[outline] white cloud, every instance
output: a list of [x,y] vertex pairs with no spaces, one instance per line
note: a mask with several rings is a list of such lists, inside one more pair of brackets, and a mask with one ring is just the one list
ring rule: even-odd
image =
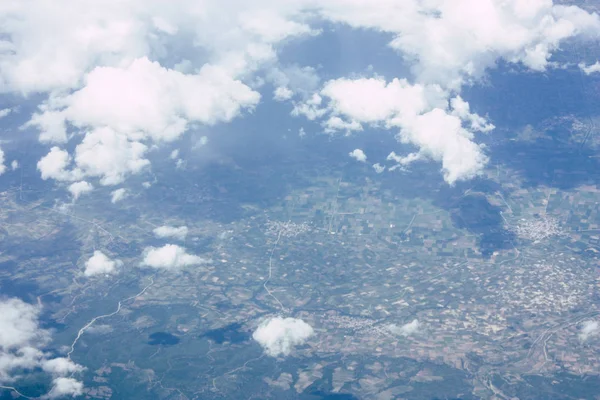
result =
[[395,168],[401,168],[410,164],[415,161],[420,160],[422,157],[420,153],[411,153],[405,156],[401,156],[392,151],[386,158],[387,161],[393,161],[397,163],[397,165],[391,168],[397,169]]
[[42,369],[47,372],[55,376],[64,376],[80,372],[81,372],[85,369],[82,366],[75,363],[71,360],[67,358],[61,357],[42,361]]
[[43,104],[38,107],[41,112],[33,114],[30,120],[23,125],[22,128],[34,127],[42,129],[39,136],[39,141],[42,143],[62,144],[68,141],[66,122],[64,117],[60,112],[54,111],[49,105]]
[[[276,66],[269,70],[266,77],[266,80],[273,83],[273,85],[277,87],[275,95],[275,100],[287,100],[297,93],[302,96],[306,96],[313,93],[319,86],[320,80],[315,69],[309,66],[301,67],[297,65],[291,65],[283,67]],[[280,91],[280,96],[278,99],[277,91]]]
[[78,181],[68,186],[68,189],[72,196],[73,196],[73,200],[77,200],[82,194],[86,194],[92,191],[93,190],[93,186],[88,182],[84,181]]
[[13,171],[19,168],[19,164],[17,160],[13,160],[11,163],[11,168]]
[[596,14],[590,14],[577,7],[556,5],[550,0],[447,0],[425,1],[414,0],[379,2],[364,0],[333,0],[323,4],[320,11],[328,19],[348,24],[356,28],[367,28],[390,33],[396,36],[389,45],[401,53],[406,60],[412,63],[414,73],[419,83],[439,84],[446,88],[459,89],[464,83],[481,77],[487,68],[495,67],[496,60],[500,58],[512,63],[521,63],[532,70],[543,71],[547,66],[551,55],[564,40],[580,35],[597,37],[600,30],[600,20]]
[[367,158],[367,157],[363,151],[364,150],[359,149],[355,149],[348,154],[353,158],[360,162],[366,162]]
[[67,169],[71,162],[71,158],[67,151],[63,150],[56,146],[54,146],[47,155],[41,158],[37,164],[37,169],[40,170],[42,179],[46,180],[49,179],[55,179],[61,181],[72,180],[72,174]]
[[111,274],[116,272],[117,268],[121,266],[122,262],[119,260],[112,260],[101,251],[95,250],[93,255],[86,261],[85,265],[84,276],[91,276],[103,274]]
[[46,395],[42,398],[54,399],[67,396],[74,397],[79,396],[83,394],[83,383],[73,378],[61,377],[53,379],[52,384],[52,390]]
[[293,97],[293,91],[292,91],[288,88],[284,86],[280,86],[275,89],[273,98],[277,101],[283,101],[288,100]]
[[[600,32],[600,20],[596,14],[590,14],[577,7],[554,6],[550,0],[457,0],[372,2],[368,0],[331,0],[316,9],[326,19],[356,27],[391,33],[395,37],[390,43],[412,67],[415,82],[396,79],[386,83],[382,78],[337,79],[327,82],[315,96],[319,101],[307,101],[295,105],[292,115],[303,115],[312,120],[325,117],[323,124],[328,132],[360,130],[364,124],[377,128],[399,129],[398,138],[400,142],[418,147],[418,152],[405,156],[395,169],[418,159],[427,158],[441,163],[445,180],[451,184],[459,180],[469,179],[481,173],[488,160],[481,146],[475,142],[474,132],[489,132],[495,127],[479,115],[471,112],[468,103],[456,95],[465,84],[475,82],[484,76],[486,70],[495,67],[498,59],[521,64],[535,71],[545,71],[552,53],[563,41],[576,36],[598,37]],[[322,98],[328,99],[329,103],[324,107]]]
[[146,58],[138,58],[124,68],[108,67],[98,67],[88,74],[83,88],[58,101],[63,117],[77,126],[108,127],[133,139],[141,133],[155,140],[172,141],[186,130],[188,121],[196,121],[208,124],[232,120],[244,107],[253,107],[258,102],[260,95],[238,80],[233,79],[218,67],[206,65],[197,74],[191,75],[164,68],[159,63],[150,61]]
[[[359,131],[366,125],[403,130],[400,139],[418,147],[422,155],[440,162],[448,182],[475,176],[487,161],[471,134],[476,130],[489,130],[492,126],[452,99],[465,84],[475,82],[501,59],[541,72],[548,66],[551,54],[572,37],[597,38],[600,31],[600,18],[573,6],[553,5],[552,0],[409,0],[380,2],[368,0],[290,0],[285,2],[232,0],[225,5],[218,1],[175,0],[168,4],[155,0],[107,0],[99,6],[90,0],[80,0],[76,4],[35,0],[0,5],[0,34],[0,93],[44,93],[47,98],[25,126],[40,129],[40,142],[57,144],[83,140],[68,158],[62,168],[52,169],[51,159],[41,169],[43,178],[71,181],[98,179],[102,185],[115,185],[149,166],[145,155],[148,148],[178,139],[189,127],[198,124],[210,125],[229,121],[257,105],[261,96],[248,85],[261,79],[276,86],[276,98],[287,99],[291,93],[305,100],[295,103],[292,115],[303,115],[312,120],[325,118],[321,123],[326,131]],[[362,98],[337,96],[328,84],[318,93],[319,79],[313,67],[282,66],[277,63],[277,50],[291,38],[318,34],[308,23],[319,19],[387,33],[394,38],[389,44],[411,65],[414,79],[410,84],[395,83],[362,82],[363,91],[377,92],[384,97],[369,97],[373,104],[363,104],[363,111],[352,106]],[[440,133],[428,134],[418,131],[449,120],[439,113],[428,114],[438,108],[466,125],[459,130],[454,127],[445,140]],[[200,50],[181,58],[178,50],[187,46]],[[333,102],[329,108],[323,107],[322,96]],[[266,72],[264,78],[254,75],[258,71]],[[415,104],[406,101],[415,93]],[[384,99],[391,98],[397,102],[387,104]],[[97,155],[90,150],[99,147]]]
[[[156,62],[152,62],[145,58],[139,58],[123,68],[109,67],[98,67],[88,74],[83,88],[64,97],[55,97],[41,109],[41,113],[34,115],[30,123],[40,128],[42,137],[65,138],[67,123],[86,131],[83,140],[75,149],[73,174],[78,178],[92,177],[99,178],[102,185],[115,185],[123,182],[128,175],[141,173],[150,163],[144,156],[148,148],[143,142],[159,142],[176,140],[187,128],[190,122],[200,122],[209,125],[233,119],[245,108],[252,108],[258,101],[260,96],[241,82],[233,79],[218,67],[205,66],[196,75],[186,75],[174,70],[166,69]],[[60,180],[73,178],[65,169],[72,159],[62,149],[61,168],[54,174],[46,173],[41,175]]]
[[40,329],[38,325],[39,308],[31,305],[15,298],[0,300],[0,326],[3,326],[0,330],[0,346],[3,352],[22,347],[26,347],[33,343],[37,342],[43,344],[49,341],[49,336],[48,332]]
[[312,121],[323,116],[327,111],[325,108],[321,107],[322,101],[322,97],[318,94],[314,93],[310,98],[305,101],[294,104],[294,107],[291,113],[292,116],[304,116],[308,119]]
[[111,203],[115,204],[116,203],[122,200],[127,197],[127,190],[124,188],[120,188],[111,192]]
[[473,131],[485,132],[489,132],[496,128],[494,125],[486,121],[486,119],[476,114],[470,112],[470,107],[469,103],[465,101],[459,96],[458,96],[451,99],[450,103],[452,110],[452,115],[458,116],[462,120],[466,122],[470,122],[470,129]]
[[132,3],[119,5],[115,2],[109,2],[92,13],[86,12],[91,4],[87,0],[71,6],[66,14],[55,11],[56,3],[52,5],[43,1],[36,1],[30,4],[18,3],[4,6],[3,19],[5,32],[11,36],[11,52],[4,52],[0,58],[0,81],[3,85],[0,89],[17,91],[26,93],[71,88],[79,84],[83,75],[95,62],[119,62],[129,56],[146,52],[147,48],[143,38],[145,34],[143,27],[132,19]]
[[7,168],[5,164],[5,156],[4,152],[0,147],[0,175],[2,175],[5,171],[6,173],[6,168]]
[[201,136],[200,138],[194,146],[194,148],[197,148],[205,146],[208,142],[208,137],[206,136]]
[[[205,50],[211,63],[220,63],[233,73],[246,72],[262,62],[274,52],[273,45],[291,37],[315,34],[313,30],[303,22],[299,12],[304,2],[294,0],[280,4],[267,0],[261,0],[250,3],[232,0],[225,4],[217,1],[196,2],[189,0],[175,0],[169,4],[154,0],[142,1],[138,0],[106,1],[100,6],[90,0],[82,0],[75,5],[59,0],[59,8],[69,5],[69,13],[57,12],[56,3],[51,5],[43,0],[34,0],[27,5],[17,2],[2,6],[3,31],[9,39],[0,43],[5,50],[0,56],[0,91],[39,92],[62,91],[78,87],[86,73],[98,65],[120,66],[133,59],[145,56],[165,57],[170,45],[187,39],[189,45]],[[198,58],[190,60],[178,59],[178,65],[186,61],[198,66]],[[95,5],[94,12],[88,11]]]
[[280,355],[286,356],[290,354],[294,347],[305,343],[314,333],[313,328],[301,319],[274,317],[262,322],[253,334],[253,338],[264,348],[266,354],[273,357]]
[[481,147],[473,141],[473,134],[462,127],[461,120],[441,109],[437,108],[427,113],[419,116],[409,123],[406,128],[401,131],[399,136],[401,142],[415,145],[420,148],[421,155],[442,163],[442,170],[446,181],[451,184],[459,180],[469,179],[479,174],[487,163],[488,159]]
[[374,164],[373,163],[373,167],[375,171],[375,172],[379,174],[384,172],[386,168],[378,163]]
[[581,70],[587,75],[589,75],[600,72],[600,61],[596,61],[596,63],[589,65],[584,64],[586,63],[581,63],[578,65]]
[[243,27],[246,32],[262,37],[265,41],[273,43],[278,42],[290,36],[299,36],[309,34],[311,35],[316,33],[307,25],[293,21],[285,20],[277,11],[276,7],[269,9],[247,11],[243,13],[240,19]]
[[354,131],[362,131],[363,129],[362,125],[356,121],[345,121],[337,116],[333,116],[328,119],[321,124],[325,129],[325,133],[334,133],[338,131],[345,131],[347,135]]
[[600,334],[600,324],[598,321],[588,320],[583,322],[581,328],[580,332],[579,337],[581,341],[586,341],[591,337],[596,336]]
[[180,240],[185,240],[188,233],[188,229],[187,226],[176,227],[170,226],[162,226],[154,229],[153,232],[156,237],[161,238],[174,238]]
[[170,154],[170,158],[174,160],[178,158],[179,156],[179,151],[180,150],[177,149],[173,150]]
[[390,331],[395,334],[405,336],[410,336],[415,334],[419,332],[421,325],[417,319],[401,326],[393,325],[389,326]]
[[41,309],[37,306],[26,303],[16,298],[4,298],[0,302],[0,384],[11,383],[18,379],[20,375],[14,375],[15,371],[26,369],[40,368],[49,373],[56,379],[63,375],[81,372],[84,368],[62,357],[52,359],[42,350],[50,341],[50,334],[47,330],[40,328],[38,319]]
[[370,78],[348,79],[344,78],[328,81],[320,91],[320,95],[330,100],[329,109],[334,115],[343,116],[360,123],[382,124],[386,122],[390,124],[399,125],[401,121],[422,113],[434,107],[446,107],[446,94],[437,86],[412,85],[405,79],[394,79],[388,83],[382,78]]
[[[99,7],[89,0],[62,6],[63,0],[51,7],[45,0],[33,0],[27,5],[16,2],[0,7],[2,34],[0,58],[0,91],[22,94],[37,92],[49,94],[25,127],[39,128],[41,142],[58,144],[85,138],[78,154],[71,154],[73,171],[78,171],[78,177],[58,176],[65,181],[98,177],[103,185],[117,184],[149,164],[143,155],[148,147],[177,139],[193,124],[211,125],[229,121],[258,104],[261,95],[243,82],[253,82],[253,73],[262,67],[276,68],[277,45],[289,38],[317,34],[305,21],[302,0],[280,3],[264,0],[250,3],[234,0],[227,5],[211,0],[200,3],[189,0],[176,0],[168,5],[156,0],[106,1]],[[293,88],[302,76],[307,77],[312,69],[291,68],[285,71]],[[171,50],[187,46],[200,50],[183,59]],[[95,154],[89,151],[91,146],[101,147],[102,152]],[[69,13],[57,11],[68,7]]]
[[146,266],[152,268],[158,269],[175,270],[184,267],[194,265],[199,265],[209,263],[210,261],[199,256],[188,254],[184,248],[173,244],[167,244],[160,248],[152,247],[147,247],[144,252],[143,259],[141,266]]
[[[494,127],[483,118],[470,112],[469,104],[459,97],[448,100],[448,94],[438,85],[409,84],[407,80],[394,79],[388,83],[380,77],[349,80],[344,78],[327,82],[317,97],[329,99],[328,105],[319,107],[322,116],[327,113],[332,117],[343,121],[335,125],[329,124],[330,128],[348,129],[349,124],[366,124],[387,129],[400,129],[397,137],[400,142],[418,147],[419,152],[396,159],[402,166],[421,158],[427,158],[441,163],[445,180],[451,184],[459,180],[470,179],[481,172],[488,160],[481,146],[474,142],[474,131],[488,132]],[[463,126],[463,122],[468,124],[468,129]]]
[[99,128],[87,133],[84,139],[75,149],[75,160],[76,168],[73,173],[77,176],[88,177],[99,177],[101,185],[116,185],[122,183],[129,174],[138,174],[150,164],[149,160],[143,158],[147,148],[144,144],[136,141],[129,140],[125,135],[121,135],[109,128]]
[[12,109],[10,108],[6,108],[4,109],[0,109],[0,119],[5,117],[9,115],[12,111]]

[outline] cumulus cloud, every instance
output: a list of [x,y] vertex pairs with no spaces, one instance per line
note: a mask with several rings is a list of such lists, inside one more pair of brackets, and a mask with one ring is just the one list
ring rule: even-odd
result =
[[388,83],[382,78],[376,77],[372,78],[348,79],[342,78],[328,81],[320,92],[321,97],[325,97],[330,100],[329,111],[335,115],[344,116],[359,123],[385,124],[386,122],[392,124],[399,120],[404,120],[423,113],[433,107],[446,107],[446,94],[437,86],[426,86],[418,84],[411,84],[405,79],[394,79]]
[[[292,0],[283,2],[231,0],[226,6],[217,1],[176,0],[168,5],[157,0],[105,1],[100,7],[88,0],[64,7],[41,0],[13,2],[0,8],[1,41],[0,64],[0,93],[43,93],[45,100],[25,126],[39,129],[41,142],[64,146],[52,150],[38,165],[44,179],[72,181],[99,179],[100,185],[115,185],[149,167],[148,149],[180,138],[192,125],[228,122],[259,104],[258,80],[274,85],[276,100],[296,98],[292,114],[320,120],[326,132],[357,132],[367,125],[400,131],[399,140],[419,148],[420,156],[440,162],[448,183],[477,175],[488,160],[472,134],[491,130],[492,125],[469,110],[457,95],[463,86],[477,81],[501,59],[540,72],[548,67],[553,52],[569,38],[598,38],[600,18],[575,6],[554,5],[551,0],[412,0],[377,2],[369,0]],[[319,34],[309,23],[315,20],[346,24],[352,27],[388,33],[393,39],[389,43],[412,68],[411,83],[367,81],[324,86],[319,92],[320,81],[313,67],[283,66],[277,62],[277,50],[290,38]],[[190,46],[201,50],[182,59],[170,50]],[[383,95],[368,98],[372,104],[362,104],[362,110],[352,106],[365,100],[353,95],[362,93]],[[450,122],[449,133],[442,135],[437,129]],[[338,94],[346,88],[350,91],[344,100]],[[414,106],[409,101],[411,93],[416,95]],[[76,147],[72,155],[63,149]],[[324,108],[323,97],[332,104]],[[68,7],[69,13],[56,12]]]
[[22,130],[30,127],[39,128],[44,128],[40,131],[39,138],[40,143],[52,143],[57,144],[62,143],[66,143],[68,140],[66,123],[64,118],[60,112],[54,111],[50,105],[42,104],[38,107],[40,112],[33,114],[29,121],[22,125]]
[[276,86],[289,88],[294,93],[298,93],[302,95],[311,94],[317,89],[320,83],[320,79],[315,68],[308,66],[302,66],[295,65],[281,66],[276,66],[270,69],[267,75],[267,80],[271,82]]
[[[273,52],[273,45],[291,36],[313,34],[311,28],[295,18],[299,7],[295,4],[276,6],[267,0],[249,4],[241,1],[234,1],[224,7],[222,3],[211,1],[200,3],[188,0],[176,0],[168,5],[158,0],[141,1],[137,0],[106,1],[91,14],[90,7],[97,4],[89,0],[84,0],[70,6],[68,14],[58,12],[44,0],[35,0],[26,5],[18,2],[5,5],[2,9],[2,28],[7,37],[1,44],[8,50],[0,55],[0,90],[26,93],[35,92],[54,92],[77,88],[82,82],[86,73],[98,65],[120,66],[133,59],[149,55],[159,58],[164,55],[166,45],[189,35],[190,44],[208,50],[210,61],[224,64],[233,72],[240,68],[246,70]],[[178,66],[199,61],[179,59]]]
[[596,61],[595,63],[590,65],[586,65],[585,63],[581,63],[578,65],[581,70],[587,75],[589,75],[600,72],[600,61]]
[[41,176],[43,180],[52,179],[58,180],[60,181],[73,180],[72,175],[67,169],[71,162],[71,158],[68,152],[55,146],[50,149],[50,152],[39,160],[37,164],[37,169],[41,172]]
[[283,101],[288,100],[292,97],[294,93],[288,88],[284,86],[280,86],[275,89],[273,98],[277,101]]
[[275,357],[282,355],[286,356],[290,354],[294,347],[305,343],[314,333],[313,328],[301,319],[274,317],[262,322],[253,334],[253,338],[264,348],[266,354],[270,356]]
[[334,133],[338,131],[345,131],[347,135],[351,134],[354,131],[362,131],[363,129],[362,125],[358,122],[354,120],[350,121],[346,121],[341,118],[337,116],[332,116],[322,123],[325,133]]
[[600,334],[600,324],[598,321],[588,320],[583,322],[580,330],[579,337],[581,341],[586,341],[591,337],[596,336]]
[[4,152],[0,147],[0,175],[1,175],[5,172],[7,168],[5,164],[5,156]]
[[3,327],[0,330],[0,344],[2,351],[4,357],[8,351],[20,348],[28,347],[31,343],[46,343],[50,340],[48,332],[40,329],[38,325],[39,308],[31,305],[15,298],[10,299],[0,300],[0,325]]
[[296,103],[291,113],[292,116],[303,116],[312,121],[322,117],[322,116],[328,111],[321,106],[323,99],[319,94],[316,93],[311,96],[307,100]]
[[497,59],[501,58],[512,63],[518,63],[536,71],[546,70],[553,51],[557,50],[562,42],[575,36],[597,37],[600,30],[600,20],[596,14],[591,14],[575,6],[554,5],[551,0],[449,0],[427,1],[411,0],[380,3],[367,0],[333,0],[323,4],[320,11],[325,18],[359,28],[364,28],[387,32],[395,36],[389,45],[412,64],[415,77],[419,83],[439,84],[446,88],[460,89],[463,84],[482,77],[486,69],[494,67]]
[[[286,20],[275,6],[270,9],[262,9],[250,10],[243,12],[241,20],[242,26],[246,32],[257,35],[268,42],[275,43],[280,41],[290,36],[296,36],[308,34],[315,34],[316,32],[306,25],[295,21]],[[264,23],[268,21],[268,25]]]
[[[33,0],[28,4],[16,2],[0,7],[0,48],[7,50],[0,52],[0,93],[45,93],[47,98],[25,126],[39,129],[41,142],[57,144],[83,139],[69,159],[72,165],[43,175],[47,179],[78,180],[97,177],[102,185],[118,184],[132,174],[137,174],[150,164],[144,154],[149,147],[178,139],[193,123],[210,125],[229,121],[247,110],[253,110],[261,96],[244,81],[253,82],[253,73],[264,66],[276,70],[277,45],[289,38],[317,34],[305,21],[304,5],[299,1],[276,3],[266,0],[251,3],[234,0],[227,6],[212,0],[200,3],[188,0],[176,0],[168,5],[156,0],[145,1],[133,0],[103,2],[100,7],[88,0],[68,5],[69,13],[57,12],[63,0],[51,8],[45,0]],[[291,88],[310,74],[311,69],[290,67],[281,69]],[[171,49],[188,46],[201,50],[185,59],[178,59],[179,53],[171,54]],[[78,173],[77,177],[70,176],[67,172]]]
[[72,174],[77,177],[97,177],[101,185],[116,185],[122,183],[128,175],[139,173],[151,163],[143,157],[148,147],[137,141],[128,139],[125,135],[121,135],[109,128],[98,128],[87,133],[81,143],[76,147],[74,160],[76,167]]
[[9,115],[12,111],[12,109],[10,108],[6,108],[4,109],[0,109],[0,119],[5,117]]
[[375,163],[374,165],[373,163],[373,168],[375,171],[375,172],[379,174],[384,172],[386,168],[386,167],[379,164],[380,163]]
[[[49,358],[47,353],[41,350],[50,343],[50,333],[39,326],[39,320],[40,308],[34,305],[28,304],[17,298],[7,298],[0,301],[0,384],[12,383],[20,377],[14,373],[26,369],[40,368],[53,376],[55,381],[65,375],[81,372],[84,368],[65,358]],[[79,391],[83,388],[83,384],[79,384]]]
[[422,158],[422,155],[419,153],[411,153],[405,156],[400,156],[393,151],[387,156],[386,160],[393,161],[397,164],[389,169],[392,170],[397,169],[402,168]]
[[389,329],[393,333],[397,335],[410,336],[415,334],[419,332],[421,325],[417,319],[401,326],[394,325],[390,325]]
[[[230,77],[219,67],[204,66],[197,75],[187,75],[174,70],[165,69],[158,63],[141,57],[124,68],[108,67],[99,67],[87,74],[84,88],[61,98],[54,98],[38,114],[33,117],[30,124],[38,127],[44,137],[54,137],[58,141],[68,138],[66,131],[57,133],[57,126],[66,129],[67,124],[86,130],[83,140],[76,146],[74,157],[55,147],[38,165],[44,179],[72,180],[87,177],[98,178],[101,185],[114,185],[122,183],[129,175],[138,174],[151,164],[145,157],[148,147],[144,142],[166,142],[175,140],[187,129],[190,122],[209,124],[231,120],[240,113],[242,108],[251,108],[259,101],[260,95],[241,82]],[[66,169],[73,161],[71,171]],[[62,121],[57,123],[59,115]]]
[[[59,13],[48,3],[41,1],[29,4],[17,3],[4,6],[4,31],[12,36],[12,41],[6,43],[12,51],[3,53],[0,59],[2,90],[7,91],[12,90],[26,93],[39,92],[72,88],[79,83],[83,75],[96,61],[96,57],[104,58],[110,54],[116,63],[130,54],[139,54],[145,52],[146,48],[140,37],[144,33],[127,15],[131,10],[130,6],[119,9],[115,4],[108,4],[92,13],[85,13],[86,7],[90,6],[89,2],[81,2],[71,8],[68,15]],[[61,48],[60,53],[51,49]],[[30,29],[33,25],[38,29]]]
[[366,162],[367,158],[367,157],[363,151],[364,150],[358,149],[356,149],[349,153],[350,157],[354,158],[355,159],[360,162]]
[[96,250],[90,258],[86,261],[85,265],[84,276],[91,276],[103,274],[111,274],[116,272],[117,268],[121,266],[122,262],[119,260],[113,260],[106,256],[102,251]]
[[[350,79],[341,78],[327,82],[318,95],[320,99],[324,98],[328,100],[328,105],[318,104],[319,108],[314,111],[315,115],[329,114],[330,118],[324,124],[327,128],[347,130],[352,124],[361,129],[363,124],[388,129],[396,128],[400,130],[396,138],[402,143],[418,147],[418,152],[403,157],[387,158],[403,166],[422,158],[426,158],[441,162],[445,180],[451,184],[459,180],[469,179],[480,173],[486,164],[488,159],[481,146],[474,142],[474,132],[489,132],[494,126],[477,114],[471,113],[469,104],[458,96],[448,100],[449,94],[438,85],[411,84],[405,79],[397,79],[387,82],[381,77]],[[333,117],[343,121],[333,125],[329,123]]]
[[74,397],[79,396],[83,394],[83,383],[73,378],[61,377],[55,378],[52,382],[52,388],[48,394],[42,397],[48,399],[54,399],[63,397],[67,396]]
[[598,37],[600,30],[600,20],[596,14],[591,14],[577,7],[555,5],[549,0],[515,0],[501,1],[443,0],[428,2],[413,0],[381,3],[364,0],[333,0],[322,5],[317,10],[324,18],[358,28],[364,28],[391,33],[395,38],[389,43],[412,67],[414,81],[394,79],[388,82],[381,78],[336,79],[328,82],[309,100],[295,105],[292,115],[304,115],[311,120],[323,118],[322,124],[326,132],[361,130],[364,125],[379,128],[400,130],[396,138],[402,143],[417,147],[419,151],[400,158],[400,163],[390,169],[401,168],[418,159],[430,159],[441,163],[445,180],[451,184],[459,180],[469,179],[481,173],[488,160],[482,147],[476,143],[475,132],[490,132],[495,127],[483,117],[471,111],[468,103],[457,95],[465,84],[476,82],[483,77],[487,69],[495,67],[498,59],[521,65],[536,71],[544,71],[549,64],[552,53],[566,40],[577,36],[587,38]]
[[120,188],[111,192],[111,203],[115,204],[116,203],[122,200],[127,197],[127,190],[124,188]]
[[175,270],[184,267],[194,265],[199,265],[208,263],[211,261],[196,255],[188,254],[184,248],[173,244],[167,244],[159,248],[153,247],[147,247],[144,252],[141,266],[145,266],[156,269]]
[[[53,98],[49,104],[53,111],[43,110],[42,114],[52,112],[59,113],[64,120],[80,127],[107,127],[131,140],[145,137],[160,141],[172,141],[182,134],[191,120],[209,124],[230,120],[236,116],[242,108],[254,106],[259,100],[260,95],[238,80],[232,79],[223,69],[209,65],[205,66],[196,74],[192,75],[165,68],[158,63],[143,57],[133,61],[125,67],[97,67],[87,75],[83,88],[62,98]],[[45,125],[38,123],[43,133]]]
[[496,128],[495,126],[482,117],[477,114],[470,112],[470,107],[469,103],[463,100],[459,95],[451,99],[450,103],[452,111],[451,110],[452,115],[459,117],[463,121],[469,124],[472,131],[485,132],[489,132]]
[[19,168],[19,162],[17,160],[13,160],[11,163],[11,168],[13,171]]
[[176,227],[170,226],[162,226],[154,229],[153,231],[154,235],[158,238],[174,238],[180,240],[185,240],[188,233],[188,229],[187,226]]
[[92,186],[89,182],[83,181],[79,181],[69,185],[68,189],[72,196],[73,196],[73,200],[77,200],[82,194],[86,194],[92,191],[93,189],[93,184]]
[[81,372],[85,369],[82,366],[75,363],[71,360],[63,357],[42,361],[42,369],[47,372],[55,376],[64,376],[80,372]]

